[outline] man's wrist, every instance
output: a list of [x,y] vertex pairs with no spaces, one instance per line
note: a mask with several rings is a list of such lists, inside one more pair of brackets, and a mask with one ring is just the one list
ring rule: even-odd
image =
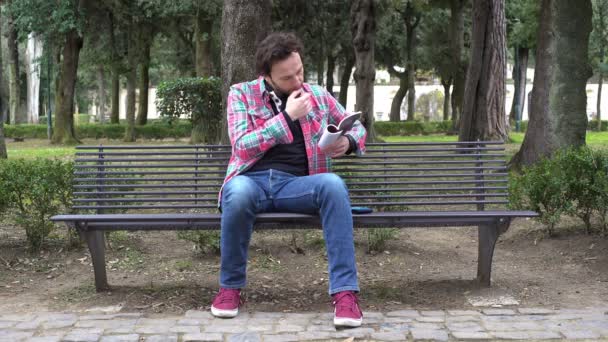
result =
[[355,139],[350,135],[347,134],[345,135],[349,142],[349,147],[345,154],[348,155],[349,155],[357,149],[357,145]]
[[286,110],[283,110],[282,113],[284,116],[284,118],[288,121],[286,122],[291,122],[295,121],[291,118]]

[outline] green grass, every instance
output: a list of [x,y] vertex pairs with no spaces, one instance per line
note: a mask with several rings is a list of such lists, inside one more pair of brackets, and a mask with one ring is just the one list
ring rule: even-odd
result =
[[[73,158],[76,151],[75,146],[70,146],[52,145],[47,139],[27,139],[23,142],[16,142],[8,140],[6,144],[9,158],[24,158],[28,159],[41,158],[50,158],[69,159]],[[188,144],[187,140],[180,140],[176,141],[173,139],[166,141],[140,141],[133,143],[126,143],[120,140],[97,139],[83,139],[82,145],[156,145],[181,145]]]

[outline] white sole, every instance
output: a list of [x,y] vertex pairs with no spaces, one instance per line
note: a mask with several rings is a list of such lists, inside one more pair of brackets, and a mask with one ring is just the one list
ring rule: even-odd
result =
[[334,324],[335,326],[348,327],[360,327],[362,324],[362,318],[360,319],[344,318],[340,318],[334,317]]
[[238,312],[238,308],[233,310],[224,310],[218,309],[212,306],[211,307],[211,312],[213,316],[221,318],[232,318],[237,316]]

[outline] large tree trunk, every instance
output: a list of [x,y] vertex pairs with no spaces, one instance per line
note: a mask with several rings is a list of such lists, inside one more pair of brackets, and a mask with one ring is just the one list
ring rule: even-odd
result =
[[464,99],[466,76],[466,62],[463,56],[464,44],[464,7],[467,0],[451,0],[450,33],[450,41],[453,66],[452,74],[453,80],[453,85],[451,98],[452,108],[452,120],[453,130],[457,131],[459,127],[459,121],[462,114]]
[[142,47],[140,64],[138,65],[139,73],[138,72],[139,80],[138,88],[139,90],[139,96],[137,117],[136,121],[138,125],[143,125],[147,124],[148,112],[149,84],[150,80],[149,78],[150,60],[150,52],[152,41],[151,33],[146,31],[144,39],[141,41]]
[[401,107],[403,100],[408,92],[409,88],[409,83],[408,78],[406,73],[395,73],[395,75],[399,77],[400,83],[399,87],[392,100],[391,106],[391,110],[389,116],[389,120],[392,122],[397,122],[401,121]]
[[19,58],[19,54],[17,36],[17,31],[12,16],[9,16],[8,21],[8,36],[7,40],[8,48],[9,78],[9,91],[10,95],[9,112],[9,120],[11,124],[20,124],[27,123],[27,119],[25,114],[21,109],[21,97],[19,77],[20,77]]
[[355,111],[362,111],[362,123],[367,131],[367,142],[375,142],[377,139],[374,127],[374,93],[375,71],[375,60],[374,52],[376,23],[375,12],[375,5],[374,0],[353,0],[351,7],[351,31],[353,39],[353,45],[355,52],[355,68],[354,78],[356,85],[356,96]]
[[350,79],[355,62],[354,54],[350,53],[347,53],[345,64],[342,73],[340,83],[339,103],[341,103],[345,108],[347,105],[348,90]]
[[506,40],[504,8],[504,0],[473,0],[473,25],[471,55],[466,82],[464,108],[460,124],[459,141],[488,140],[506,140],[508,135],[505,111],[505,92]]
[[66,39],[63,47],[61,67],[55,99],[55,106],[56,110],[52,141],[53,143],[74,144],[81,142],[76,137],[74,127],[74,115],[75,111],[74,107],[75,89],[79,59],[79,54],[83,44],[83,39],[75,29],[70,31],[66,35]]
[[452,81],[451,77],[450,79],[445,80],[443,79],[442,78],[441,83],[444,89],[444,94],[443,115],[443,120],[445,121],[449,120],[450,116],[450,106],[451,102],[450,89]]
[[514,91],[512,105],[509,117],[509,122],[511,127],[516,127],[516,131],[520,130],[519,124],[520,124],[525,103],[526,74],[528,62],[529,49],[521,47],[514,47],[514,66],[512,74],[514,82]]
[[97,72],[98,100],[98,106],[97,121],[101,124],[103,124],[105,120],[106,110],[105,111],[106,106],[105,104],[106,98],[105,94],[106,90],[105,85],[105,71],[103,65],[99,65]]
[[[231,85],[256,78],[254,54],[258,42],[264,39],[270,31],[270,17],[272,4],[270,0],[225,0],[223,5],[222,24],[222,76],[223,84],[222,91],[224,114],[227,94]],[[222,116],[221,135],[221,141],[229,144],[226,115],[218,113]]]
[[195,19],[195,61],[196,77],[208,77],[213,75],[214,66],[211,53],[212,49],[212,36],[213,22],[208,18],[203,17],[203,13],[198,13]]
[[556,149],[584,145],[587,125],[586,102],[586,82],[592,73],[588,61],[588,45],[592,24],[592,8],[590,0],[580,0],[575,2],[556,0],[543,0],[541,4],[540,21],[537,39],[536,66],[529,115],[530,119],[521,149],[510,162],[515,167],[533,164],[540,159],[553,153]]
[[137,72],[136,49],[137,49],[135,40],[133,36],[133,32],[134,28],[132,28],[128,39],[128,64],[127,81],[126,88],[127,86],[126,103],[126,117],[127,125],[124,138],[124,142],[133,142],[136,140],[135,131],[135,121],[136,99],[136,86]]
[[333,95],[334,78],[335,66],[336,56],[332,55],[334,54],[329,54],[327,57],[327,61],[326,84],[326,88],[329,93]]

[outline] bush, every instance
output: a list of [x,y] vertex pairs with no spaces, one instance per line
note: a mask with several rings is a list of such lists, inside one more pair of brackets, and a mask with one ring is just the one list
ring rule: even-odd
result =
[[534,165],[523,170],[521,175],[512,174],[510,181],[510,204],[512,208],[538,211],[540,221],[545,224],[548,233],[553,236],[555,225],[563,214],[568,214],[576,216],[582,219],[587,233],[591,232],[591,220],[593,215],[597,214],[602,222],[602,229],[606,231],[606,209],[608,202],[608,156],[604,153],[584,147],[577,149],[570,149],[557,151],[552,158],[545,158]]
[[[179,121],[168,123],[164,123],[159,121],[146,124],[148,125],[134,127],[138,138],[151,139],[164,139],[171,138],[176,139],[189,137],[192,127],[190,123],[186,121]],[[126,128],[126,124],[82,124],[75,127],[77,137],[83,139],[123,139]],[[47,125],[5,125],[5,137],[10,138],[43,139],[47,138]]]
[[[595,120],[590,120],[588,123],[588,130],[598,131],[597,130],[597,125],[598,121],[594,119]],[[604,120],[602,120],[601,130],[602,132],[607,131],[608,131],[608,121]]]
[[157,97],[156,102],[157,108],[161,116],[174,120],[184,117],[190,119],[192,123],[191,140],[194,143],[216,143],[220,140],[221,132],[222,110],[221,82],[219,78],[213,77],[207,78],[184,78],[173,81],[161,83],[157,89]]
[[567,182],[567,199],[572,202],[570,213],[580,218],[585,223],[585,229],[587,233],[591,233],[591,217],[594,212],[598,212],[604,206],[599,206],[603,202],[601,198],[604,193],[608,190],[605,186],[606,170],[603,166],[603,159],[601,153],[593,151],[587,147],[583,147],[579,149],[569,149],[561,152],[556,156],[562,166]]
[[49,217],[70,209],[72,198],[71,189],[73,169],[73,163],[58,160],[42,159],[29,160],[16,159],[0,161],[0,194],[3,198],[0,202],[4,204],[4,212],[16,223],[25,229],[27,240],[30,250],[35,251],[39,250],[54,227]]
[[25,124],[23,125],[5,125],[4,128],[5,138],[16,138],[39,139],[47,139],[47,125],[35,125]]
[[452,126],[452,121],[433,121],[429,122],[411,121],[389,122],[391,121],[379,121],[374,123],[374,127],[377,133],[382,136],[401,135],[426,135],[431,134],[446,133],[450,131]]

